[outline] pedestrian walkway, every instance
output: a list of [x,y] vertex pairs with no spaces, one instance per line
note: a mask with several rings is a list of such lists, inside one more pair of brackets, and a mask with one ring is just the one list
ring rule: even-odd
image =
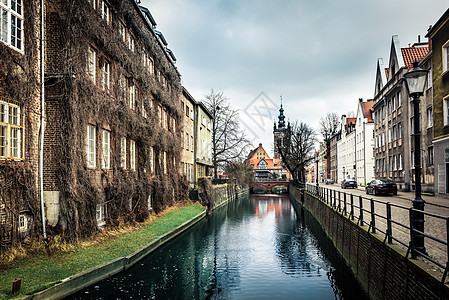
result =
[[[388,205],[390,210],[393,244],[402,244],[406,249],[410,242],[410,210],[413,206],[412,200],[416,197],[414,191],[410,192],[398,192],[398,196],[375,196],[366,194],[364,187],[359,187],[355,190],[351,189],[341,189],[339,185],[320,185],[321,188],[329,188],[337,192],[333,195],[324,193],[326,197],[325,201],[332,201],[336,205],[343,210],[343,205],[346,205],[347,214],[349,214],[350,208],[350,199],[352,198],[354,207],[353,207],[355,219],[360,221],[361,210],[359,209],[361,200],[363,209],[363,225],[372,226],[372,222],[371,218],[375,218],[375,227],[378,234],[386,234],[387,230],[387,211]],[[422,195],[422,198],[425,202],[424,212],[425,226],[424,233],[440,241],[425,236],[425,245],[427,254],[441,265],[444,266],[448,260],[448,253],[449,249],[447,244],[449,232],[447,227],[447,223],[449,219],[449,200],[439,196]],[[334,198],[329,200],[329,196]]]

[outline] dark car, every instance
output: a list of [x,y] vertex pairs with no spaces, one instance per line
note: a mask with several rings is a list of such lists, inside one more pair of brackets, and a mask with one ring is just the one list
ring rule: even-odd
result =
[[357,188],[357,182],[355,180],[351,179],[346,179],[342,181],[341,186],[342,189],[345,189],[349,187],[352,188]]
[[375,195],[388,194],[397,195],[397,186],[392,180],[388,179],[376,179],[378,180],[373,180],[367,184],[366,189],[365,187],[366,193],[367,194],[371,194]]

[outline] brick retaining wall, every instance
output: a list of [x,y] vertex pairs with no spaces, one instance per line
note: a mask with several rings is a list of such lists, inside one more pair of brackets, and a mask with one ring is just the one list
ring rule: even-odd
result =
[[449,299],[449,286],[440,282],[442,274],[431,270],[429,266],[421,260],[406,258],[406,250],[396,245],[384,243],[384,235],[368,233],[368,226],[360,226],[325,203],[317,199],[312,195],[305,192],[303,202],[301,198],[301,192],[298,188],[291,186],[290,190],[291,200],[299,203],[312,214],[332,241],[337,251],[341,255],[361,286],[371,299]]

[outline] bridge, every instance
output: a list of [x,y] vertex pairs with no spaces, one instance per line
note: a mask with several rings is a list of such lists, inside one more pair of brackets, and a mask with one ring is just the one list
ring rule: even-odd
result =
[[255,181],[249,185],[250,193],[262,194],[267,193],[274,193],[278,194],[283,193],[288,193],[290,182],[288,181]]

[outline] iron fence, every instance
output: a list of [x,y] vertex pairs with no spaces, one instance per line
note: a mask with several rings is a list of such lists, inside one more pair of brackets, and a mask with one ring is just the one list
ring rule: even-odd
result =
[[[393,203],[348,193],[310,184],[305,184],[305,190],[333,208],[336,211],[356,222],[358,226],[368,226],[368,232],[375,233],[379,233],[384,235],[384,243],[392,244],[396,243],[402,245],[407,249],[406,258],[410,255],[412,259],[420,256],[435,265],[444,270],[441,282],[445,282],[448,273],[449,263],[449,217],[415,209]],[[414,213],[423,213],[427,232],[422,232],[414,228]],[[414,241],[414,237],[416,234],[424,236],[425,242],[427,249],[423,251],[419,251],[415,246]]]

